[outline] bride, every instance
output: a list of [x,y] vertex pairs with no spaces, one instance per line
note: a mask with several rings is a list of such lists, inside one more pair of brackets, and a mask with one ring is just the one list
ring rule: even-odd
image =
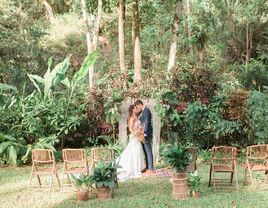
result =
[[119,167],[117,170],[118,174],[118,178],[120,181],[124,181],[129,179],[134,178],[141,176],[141,172],[145,167],[144,157],[144,153],[141,142],[145,141],[144,140],[144,135],[142,126],[140,121],[138,117],[137,116],[137,112],[134,105],[130,105],[129,108],[128,124],[128,128],[130,132],[129,138],[129,142],[127,146],[117,160]]

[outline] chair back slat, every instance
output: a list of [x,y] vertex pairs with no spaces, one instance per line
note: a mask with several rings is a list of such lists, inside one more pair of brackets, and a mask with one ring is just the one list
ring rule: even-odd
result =
[[95,164],[99,162],[100,161],[108,162],[114,160],[115,158],[115,156],[114,149],[110,148],[93,148],[91,153],[92,155],[93,167],[95,167]]
[[235,147],[223,146],[212,147],[212,160],[213,164],[224,165],[228,165],[232,166],[234,161],[236,160],[236,153],[237,151]]
[[92,149],[92,155],[94,160],[110,160],[114,159],[114,149],[110,148],[96,148]]
[[268,165],[267,161],[268,157],[268,145],[264,144],[260,144],[262,145],[254,145],[247,147],[247,151],[246,158],[247,162],[252,166],[258,165],[259,166],[263,166],[264,168]]
[[261,145],[254,145],[247,147],[247,157],[253,159],[263,158],[267,158],[268,150],[268,145],[263,144]]
[[85,149],[64,149],[62,150],[63,156],[63,160],[69,162],[76,162],[81,161],[81,162],[86,160],[86,156]]
[[41,149],[34,149],[36,150],[32,150],[32,160],[33,162],[42,163],[50,163],[55,161],[54,155],[52,151],[53,150]]

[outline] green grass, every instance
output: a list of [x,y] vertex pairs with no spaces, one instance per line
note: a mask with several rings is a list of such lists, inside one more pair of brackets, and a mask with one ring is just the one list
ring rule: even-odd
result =
[[[232,208],[246,207],[250,208],[254,207],[259,208],[268,208],[268,191],[258,190],[254,192],[250,191],[249,187],[242,191],[242,183],[243,175],[242,168],[239,166],[239,185],[240,190],[237,194],[235,191],[225,190],[218,191],[208,187],[207,185],[209,169],[208,165],[203,164],[199,166],[199,173],[202,177],[202,199],[192,199],[181,201],[174,200],[171,196],[172,195],[171,184],[168,177],[158,178],[149,178],[137,179],[122,183],[119,184],[119,188],[114,191],[114,199],[106,201],[101,201],[92,196],[88,202],[76,202],[75,190],[67,187],[65,192],[60,192],[55,183],[50,197],[47,189],[33,188],[28,189],[29,178],[30,170],[29,166],[14,168],[10,167],[6,168],[0,168],[0,207],[51,207],[55,208],[62,207],[93,207],[100,208],[104,207],[111,208],[121,208],[131,207],[135,208],[146,207],[159,207],[172,208],[178,207],[193,208],[198,207],[206,208],[210,207],[225,208],[234,207]],[[34,185],[37,185],[37,181],[34,177]],[[59,172],[61,175],[61,170]]]

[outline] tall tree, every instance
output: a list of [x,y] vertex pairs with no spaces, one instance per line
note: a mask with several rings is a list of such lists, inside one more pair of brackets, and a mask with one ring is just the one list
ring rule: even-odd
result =
[[125,73],[126,72],[125,59],[125,47],[124,43],[125,38],[124,35],[125,17],[125,0],[119,0],[118,15],[119,15],[118,24],[118,29],[119,47],[119,59],[121,72]]
[[192,34],[191,21],[191,0],[186,0],[186,4],[187,20],[187,30],[188,40],[189,46],[190,56],[193,57],[193,49],[192,44],[190,39]]
[[176,4],[176,8],[175,10],[173,22],[172,29],[172,34],[170,44],[169,57],[167,69],[168,78],[171,78],[173,67],[174,69],[176,59],[177,47],[178,32],[181,16],[182,18],[182,0],[177,0]]
[[139,7],[139,0],[133,0],[132,3],[132,16],[133,32],[134,50],[134,78],[135,82],[137,82],[141,81],[142,76],[141,72],[142,66],[141,52],[140,41],[140,26]]
[[[96,50],[98,43],[99,36],[99,32],[102,15],[102,7],[103,3],[102,0],[98,0],[98,7],[97,16],[93,19],[95,20],[89,20],[87,12],[86,3],[86,1],[85,0],[81,0],[82,9],[84,20],[86,31],[87,48],[88,54]],[[89,69],[89,88],[90,92],[94,87],[95,85],[94,74],[94,65],[91,65]]]

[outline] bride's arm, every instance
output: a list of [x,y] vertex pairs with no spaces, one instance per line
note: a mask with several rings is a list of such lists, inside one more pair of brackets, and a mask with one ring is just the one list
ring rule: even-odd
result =
[[130,133],[134,133],[135,132],[134,129],[134,118],[130,118],[128,124],[128,126]]

